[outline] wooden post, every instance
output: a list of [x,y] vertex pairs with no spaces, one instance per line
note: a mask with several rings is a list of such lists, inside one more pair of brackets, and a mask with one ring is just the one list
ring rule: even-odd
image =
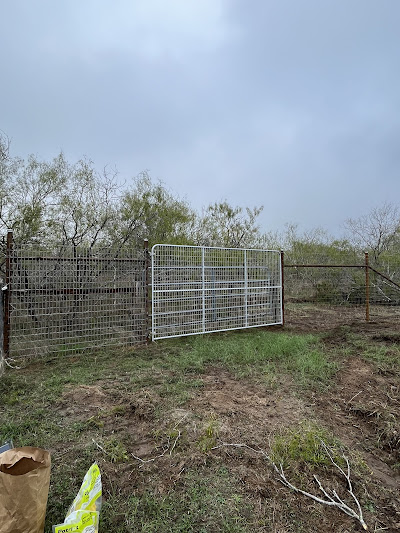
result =
[[10,229],[7,233],[6,250],[5,275],[5,288],[3,291],[3,351],[5,359],[9,356],[10,348],[10,324],[11,302],[11,280],[12,258],[11,258],[13,246],[13,233]]
[[148,344],[150,340],[150,309],[149,286],[149,278],[150,260],[150,256],[148,246],[148,239],[144,239],[143,250],[144,248],[144,252],[145,258],[144,256],[145,279],[145,332],[146,344]]
[[369,290],[369,259],[368,252],[365,252],[365,282],[366,286],[365,290],[366,306],[366,322],[369,322],[370,318],[370,310],[369,301],[370,297]]
[[282,300],[281,304],[282,310],[282,328],[285,324],[285,319],[284,298],[284,252],[282,249],[280,254],[281,266],[281,296]]

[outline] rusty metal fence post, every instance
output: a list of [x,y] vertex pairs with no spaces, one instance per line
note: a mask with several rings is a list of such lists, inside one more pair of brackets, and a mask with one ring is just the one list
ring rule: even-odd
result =
[[282,321],[282,327],[284,327],[285,323],[285,312],[284,285],[284,252],[282,249],[280,254],[281,264],[281,295]]
[[10,324],[11,302],[11,287],[12,265],[13,234],[13,233],[10,229],[7,233],[6,250],[5,275],[5,286],[3,291],[3,351],[5,359],[9,356],[10,348]]
[[366,322],[369,322],[370,318],[370,311],[369,302],[370,298],[369,294],[370,290],[369,283],[369,257],[368,252],[365,252],[365,280],[366,286],[365,290],[366,306]]
[[148,239],[144,239],[144,261],[145,277],[144,275],[145,283],[145,333],[146,343],[149,343],[150,339],[150,297],[149,276],[150,266],[151,268],[150,259],[150,255],[148,247],[149,246]]

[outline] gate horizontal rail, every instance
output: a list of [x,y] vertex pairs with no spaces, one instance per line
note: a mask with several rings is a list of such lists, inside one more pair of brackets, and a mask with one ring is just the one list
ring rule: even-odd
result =
[[107,288],[102,287],[96,288],[91,287],[89,288],[73,288],[51,289],[37,289],[33,288],[23,289],[14,289],[12,294],[17,295],[19,294],[24,295],[30,294],[43,295],[69,295],[104,294],[131,293],[137,292],[137,289],[134,287],[129,287]]

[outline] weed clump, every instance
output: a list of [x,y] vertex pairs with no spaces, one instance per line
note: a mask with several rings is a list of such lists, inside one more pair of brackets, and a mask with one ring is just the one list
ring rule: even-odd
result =
[[312,467],[318,466],[323,467],[327,467],[331,465],[331,460],[327,454],[326,449],[323,445],[324,442],[334,453],[334,460],[339,464],[343,464],[343,459],[341,455],[338,443],[331,437],[325,429],[309,423],[302,423],[298,427],[287,430],[277,435],[271,445],[271,458],[275,464],[282,465],[285,469],[296,465],[300,472],[305,466]]

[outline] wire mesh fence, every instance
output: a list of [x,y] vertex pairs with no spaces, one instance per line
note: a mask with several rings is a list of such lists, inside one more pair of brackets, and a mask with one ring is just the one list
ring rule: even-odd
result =
[[280,252],[248,249],[235,249],[170,245],[155,245],[152,250],[152,335],[153,339],[252,327],[282,323],[281,268]]
[[400,257],[395,255],[387,255],[377,258],[371,257],[367,254],[349,254],[338,257],[321,257],[312,253],[304,254],[300,258],[290,254],[286,254],[285,267],[285,299],[287,304],[300,304],[311,303],[323,309],[328,306],[342,308],[365,308],[365,315],[367,319],[390,314],[397,315],[395,308],[400,306]]
[[8,292],[10,311],[7,324],[10,330],[9,353],[15,356],[70,352],[90,347],[137,344],[144,341],[147,335],[146,312],[145,256],[143,251],[113,254],[111,249],[106,255],[93,250],[64,247],[51,251],[34,247],[14,247],[9,255],[9,281]]
[[400,256],[391,254],[389,255],[386,254],[376,259],[370,259],[370,263],[371,267],[369,276],[370,292],[370,301],[378,305],[391,306],[400,306]]
[[[133,251],[80,249],[69,247],[50,248],[9,246],[4,262],[5,272],[2,303],[4,308],[4,346],[6,355],[13,357],[52,353],[69,353],[87,348],[131,345],[145,342],[150,334],[149,307],[150,255],[146,249]],[[169,337],[279,324],[283,324],[283,294],[282,255],[276,251],[167,245],[156,245],[152,251],[152,336],[154,340]],[[328,311],[328,324],[336,317],[346,316],[354,320],[382,318],[389,315],[397,321],[400,317],[400,256],[386,254],[376,258],[354,253],[330,257],[304,253],[295,255],[292,251],[285,256],[284,289],[286,310],[296,305],[300,312],[291,315],[301,319],[305,317],[305,305],[311,310],[310,317],[319,317],[323,311]],[[3,357],[0,352],[0,372]]]

